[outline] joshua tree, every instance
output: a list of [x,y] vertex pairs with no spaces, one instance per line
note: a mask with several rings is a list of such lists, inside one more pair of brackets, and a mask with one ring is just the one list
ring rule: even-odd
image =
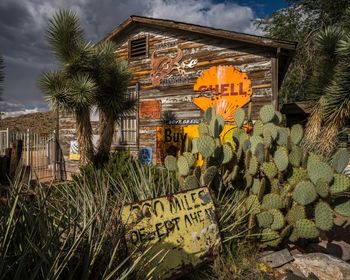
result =
[[83,32],[78,22],[77,16],[70,11],[62,10],[57,13],[49,23],[48,34],[48,40],[55,55],[59,63],[59,70],[44,73],[40,79],[39,84],[40,88],[47,96],[46,98],[54,110],[64,110],[74,112],[75,114],[77,130],[77,137],[82,163],[86,163],[93,159],[92,129],[90,121],[90,111],[95,102],[97,87],[95,82],[89,72],[91,65],[90,61],[93,54],[93,45],[83,39]]
[[114,43],[110,41],[102,43],[95,47],[95,54],[93,65],[93,76],[98,86],[97,95],[97,106],[100,113],[99,141],[97,151],[96,158],[97,162],[103,162],[107,158],[110,151],[115,125],[122,115],[134,108],[135,100],[125,99],[130,76],[126,62],[116,60],[115,55],[116,47]]
[[44,73],[40,80],[40,87],[47,95],[47,99],[54,109],[62,109],[74,112],[76,117],[78,142],[83,164],[94,159],[94,150],[92,142],[92,129],[90,121],[90,112],[93,106],[97,106],[101,117],[101,125],[99,130],[100,140],[98,145],[96,157],[97,161],[105,158],[109,153],[113,136],[115,123],[121,115],[134,106],[135,101],[129,101],[122,99],[126,91],[130,75],[125,64],[120,61],[116,60],[114,53],[117,47],[111,42],[104,42],[96,46],[85,40],[76,15],[70,11],[60,10],[49,23],[48,36],[49,42],[59,62],[59,71]]

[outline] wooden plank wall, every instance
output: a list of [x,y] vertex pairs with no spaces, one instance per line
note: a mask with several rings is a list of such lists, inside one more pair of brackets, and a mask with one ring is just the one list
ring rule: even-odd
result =
[[[225,65],[239,66],[242,71],[247,73],[249,78],[252,82],[253,93],[252,102],[252,116],[254,120],[257,117],[259,110],[262,105],[273,103],[272,84],[272,58],[274,55],[271,49],[267,49],[260,46],[250,45],[243,43],[230,42],[206,36],[199,36],[187,33],[149,28],[139,28],[119,42],[119,49],[116,56],[120,59],[128,60],[128,40],[147,36],[149,41],[149,53],[148,58],[129,60],[129,66],[133,74],[131,85],[138,83],[140,88],[139,97],[139,102],[148,101],[160,101],[161,105],[161,113],[159,118],[139,118],[139,147],[152,147],[153,153],[153,161],[156,162],[156,127],[164,124],[164,120],[168,114],[176,119],[201,119],[203,112],[195,105],[191,99],[196,96],[192,90],[198,76],[205,70],[212,66]],[[151,70],[151,55],[155,50],[155,45],[164,42],[174,41],[176,39],[176,46],[182,50],[184,55],[182,60],[191,59],[197,59],[198,62],[193,69],[187,69],[189,78],[188,83],[153,87],[150,78]],[[157,56],[165,55],[175,57],[177,52],[176,48],[165,49],[157,50]],[[177,75],[176,69],[171,74]]]
[[[259,46],[225,40],[207,36],[181,32],[158,29],[150,27],[135,28],[131,33],[118,38],[118,50],[115,56],[120,59],[128,60],[128,45],[129,39],[147,36],[149,41],[149,53],[148,58],[129,60],[129,67],[133,74],[130,86],[139,84],[139,102],[148,101],[156,101],[160,103],[160,115],[155,110],[150,117],[139,117],[138,123],[139,127],[138,135],[139,139],[138,148],[147,147],[152,147],[153,153],[153,161],[156,162],[156,127],[164,124],[164,119],[170,116],[177,119],[201,119],[203,112],[193,104],[192,98],[194,97],[193,86],[202,72],[212,66],[225,65],[239,66],[242,71],[247,73],[249,78],[252,82],[253,93],[252,100],[252,117],[255,119],[261,106],[267,104],[277,104],[273,99],[272,75],[277,76],[272,70],[272,58],[276,57],[274,50]],[[153,87],[150,79],[151,67],[151,55],[155,50],[155,45],[167,41],[176,40],[176,46],[182,50],[184,55],[182,60],[191,59],[198,59],[197,63],[193,69],[186,69],[188,79],[187,83]],[[59,122],[60,128],[60,141],[63,153],[68,163],[69,145],[70,141],[76,139],[74,116],[61,113]],[[176,47],[171,49],[157,50],[158,56],[165,55],[176,56]],[[177,75],[176,70],[171,74]]]

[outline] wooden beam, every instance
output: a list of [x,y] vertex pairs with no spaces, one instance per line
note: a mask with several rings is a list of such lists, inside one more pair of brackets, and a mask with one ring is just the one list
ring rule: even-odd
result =
[[272,104],[276,110],[278,110],[279,104],[278,87],[279,89],[278,82],[278,57],[272,57],[271,60],[272,81]]

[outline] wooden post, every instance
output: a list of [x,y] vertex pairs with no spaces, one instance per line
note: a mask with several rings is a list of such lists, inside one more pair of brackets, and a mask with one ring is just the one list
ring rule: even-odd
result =
[[16,172],[16,170],[20,161],[23,149],[23,140],[16,140],[12,145],[12,149],[10,163],[10,170],[9,172],[10,178],[13,178]]
[[57,150],[58,144],[57,146],[56,130],[54,130],[53,133],[53,178],[56,182],[57,178],[57,173],[56,175],[57,167],[57,153],[58,155]]
[[278,71],[279,65],[278,58],[280,54],[280,48],[278,48],[276,55],[276,56],[271,58],[271,63],[272,81],[272,105],[274,106],[275,110],[278,110],[279,108],[279,99],[278,92],[279,88],[278,77]]
[[29,129],[27,129],[26,140],[26,165],[29,166],[30,166],[31,162],[30,157],[31,152],[30,154],[30,133]]

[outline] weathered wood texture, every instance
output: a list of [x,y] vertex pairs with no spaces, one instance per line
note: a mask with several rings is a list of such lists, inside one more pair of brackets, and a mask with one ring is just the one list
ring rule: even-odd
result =
[[[247,74],[252,83],[253,94],[252,99],[252,120],[256,119],[260,107],[265,104],[277,104],[277,94],[278,82],[273,83],[273,78],[278,79],[278,74],[272,72],[272,62],[274,58],[275,71],[279,69],[276,56],[276,49],[244,42],[238,42],[188,32],[142,26],[135,28],[117,38],[118,51],[115,58],[127,60],[132,74],[130,86],[139,84],[139,102],[140,106],[138,124],[138,148],[151,147],[153,151],[153,159],[156,163],[156,127],[165,124],[168,119],[178,119],[182,120],[193,119],[199,120],[204,114],[193,102],[193,98],[199,95],[193,91],[194,84],[203,71],[213,66],[226,65],[232,65],[238,67]],[[177,48],[181,49],[183,54],[181,61],[192,60],[198,60],[193,68],[186,68],[185,75],[174,69],[166,79],[166,82],[158,86],[151,85],[151,58],[157,47],[156,57],[166,56],[175,57],[177,53]],[[75,124],[75,117],[60,113],[60,142],[63,153],[66,159],[68,158],[70,141],[76,139]],[[129,40],[139,38],[146,35],[148,39],[148,57],[140,59],[128,59],[128,52]],[[159,47],[162,43],[175,40],[175,47],[167,48]],[[187,78],[174,83],[181,75]]]
[[[139,147],[151,147],[153,151],[153,158],[156,162],[157,149],[156,142],[156,127],[163,125],[170,119],[200,119],[204,113],[193,103],[193,98],[199,95],[193,91],[194,84],[203,71],[213,66],[228,65],[238,66],[242,71],[247,73],[249,78],[252,82],[253,93],[252,100],[252,120],[256,119],[260,107],[265,104],[278,103],[273,97],[272,68],[272,57],[276,60],[274,52],[270,49],[250,44],[234,42],[216,38],[181,32],[157,29],[149,27],[135,29],[131,34],[118,39],[117,43],[119,48],[115,56],[119,59],[128,60],[128,41],[147,35],[149,44],[149,53],[147,58],[129,60],[129,66],[132,73],[131,85],[138,83],[140,87],[139,98],[139,103],[159,101],[161,109],[159,117],[145,117],[140,113],[139,118]],[[187,80],[182,83],[153,86],[151,82],[151,61],[152,53],[155,52],[157,57],[166,56],[173,57],[177,56],[177,47],[184,53],[181,61],[197,59],[197,64],[191,69],[186,69]],[[158,48],[162,43],[175,41],[171,48]],[[174,77],[182,75],[175,69],[170,74]]]

